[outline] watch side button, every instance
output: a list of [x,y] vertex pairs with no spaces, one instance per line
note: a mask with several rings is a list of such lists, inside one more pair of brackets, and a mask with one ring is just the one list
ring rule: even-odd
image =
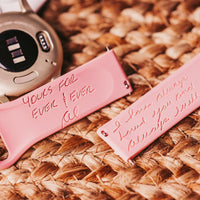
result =
[[38,74],[34,71],[26,75],[22,76],[15,77],[13,80],[14,80],[14,83],[19,84],[21,84],[29,82],[33,80],[38,77]]

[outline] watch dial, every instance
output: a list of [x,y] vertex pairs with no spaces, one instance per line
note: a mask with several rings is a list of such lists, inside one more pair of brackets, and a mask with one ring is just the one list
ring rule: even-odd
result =
[[0,67],[8,71],[15,72],[20,72],[25,70],[29,68],[34,64],[37,59],[38,55],[38,48],[36,43],[34,39],[28,34],[22,31],[18,30],[9,30],[2,32],[0,35]]

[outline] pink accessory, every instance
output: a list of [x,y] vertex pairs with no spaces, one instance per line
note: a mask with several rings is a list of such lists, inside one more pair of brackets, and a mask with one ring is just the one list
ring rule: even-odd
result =
[[0,170],[8,167],[15,163],[20,156],[30,147],[35,143],[82,118],[106,105],[119,98],[132,92],[132,89],[122,68],[117,60],[113,50],[106,53],[66,74],[43,86],[21,97],[14,101],[3,104],[0,104],[0,132],[3,140],[7,148],[9,155],[7,159],[0,162]]
[[200,80],[199,76],[200,70],[200,55],[198,55],[189,62],[183,66],[161,83],[147,93],[121,113],[116,117],[104,125],[97,131],[99,136],[102,138],[114,149],[115,153],[126,161],[130,161],[135,156],[165,132],[193,111],[199,107],[200,103]]
[[[3,13],[6,12],[21,12],[20,1],[24,1],[22,0],[0,0],[0,13],[3,12]],[[40,9],[47,0],[27,0],[27,1],[29,4],[32,10],[36,12]]]

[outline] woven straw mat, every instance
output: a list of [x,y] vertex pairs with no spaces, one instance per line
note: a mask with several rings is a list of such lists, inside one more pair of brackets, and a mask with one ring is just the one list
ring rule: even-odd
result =
[[[10,168],[0,171],[0,200],[19,200],[23,199],[44,200],[80,200],[110,200],[114,199],[121,200],[142,200],[146,199],[155,200],[200,200],[200,109],[196,110],[160,137],[133,159],[134,165],[124,162],[119,156],[115,155],[113,151],[96,133],[97,129],[111,119],[154,87],[200,52],[200,0],[97,0],[50,0],[40,14],[42,18],[49,22],[57,32],[63,44],[64,54],[63,74],[81,65],[105,52],[107,47],[114,50],[125,72],[129,78],[134,88],[133,93],[110,104],[34,145]],[[7,156],[6,150],[1,141],[1,160]]]

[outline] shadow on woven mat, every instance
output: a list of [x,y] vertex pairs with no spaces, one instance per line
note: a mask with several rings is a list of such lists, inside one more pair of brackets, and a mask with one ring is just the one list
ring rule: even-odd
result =
[[[111,0],[51,0],[40,15],[54,27],[62,41],[64,52],[63,74],[75,68],[106,51],[105,46],[114,49],[125,71],[134,86],[133,94],[117,101],[92,114],[69,127],[66,128],[38,143],[28,150],[14,166],[0,172],[0,200],[7,200],[29,199],[38,200],[76,200],[80,199],[87,200],[105,200],[109,199],[124,200],[142,200],[146,199],[155,200],[200,200],[200,160],[199,147],[200,135],[199,110],[195,111],[163,135],[133,159],[134,165],[126,163],[118,157],[106,143],[99,138],[96,132],[99,127],[111,119],[144,94],[167,77],[177,69],[200,52],[200,0]],[[0,152],[4,152],[3,145]]]

